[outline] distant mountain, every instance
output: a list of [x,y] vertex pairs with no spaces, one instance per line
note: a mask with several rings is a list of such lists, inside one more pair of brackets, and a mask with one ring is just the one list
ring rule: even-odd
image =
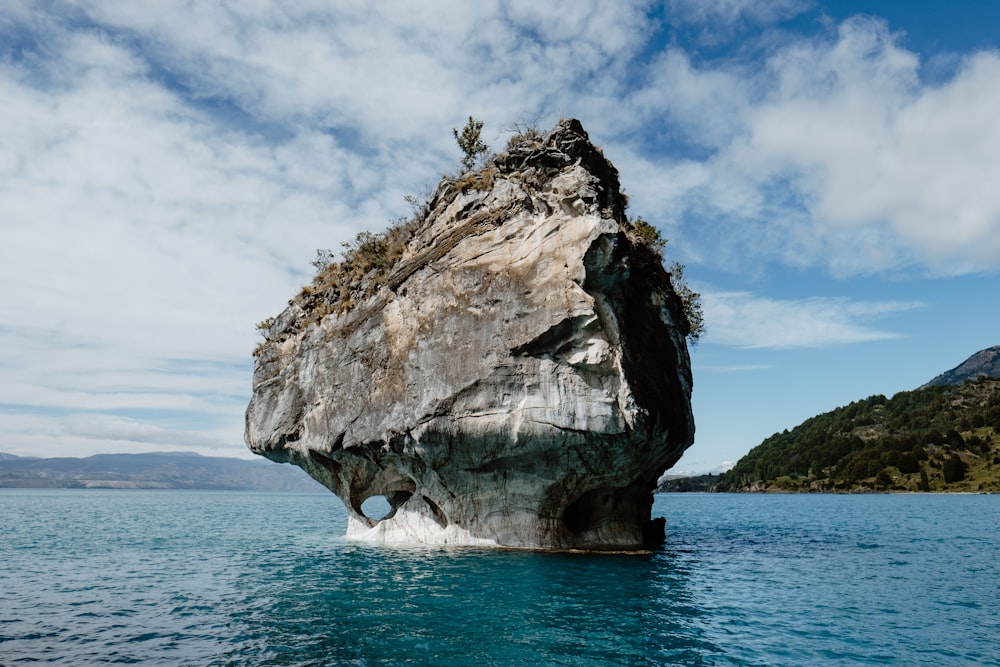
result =
[[921,389],[933,386],[944,385],[958,385],[970,380],[981,377],[1000,378],[1000,346],[994,346],[975,353],[960,365],[946,372],[939,375],[921,387]]
[[27,458],[0,453],[0,487],[35,488],[99,488],[282,491],[294,492],[319,491],[325,490],[298,467],[264,460],[248,460],[218,457],[206,457],[191,453],[168,453],[104,454],[81,458]]

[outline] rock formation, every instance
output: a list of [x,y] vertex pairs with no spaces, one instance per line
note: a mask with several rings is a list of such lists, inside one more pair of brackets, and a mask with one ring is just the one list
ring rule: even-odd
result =
[[[348,291],[317,279],[266,327],[266,341],[257,352],[252,399],[247,411],[246,442],[253,452],[300,466],[345,501],[349,515],[348,536],[381,542],[577,549],[635,549],[662,537],[663,521],[649,521],[655,482],[693,441],[692,384],[686,340],[690,325],[656,250],[641,242],[626,218],[616,170],[588,138],[578,121],[569,119],[544,136],[527,136],[476,172],[441,182],[392,265],[364,274]],[[385,496],[392,509],[381,521],[365,516],[361,505],[370,496]]]
[[939,375],[927,383],[921,386],[920,389],[940,385],[958,385],[968,381],[982,377],[995,378],[1000,378],[1000,346],[994,346],[977,352],[956,367]]

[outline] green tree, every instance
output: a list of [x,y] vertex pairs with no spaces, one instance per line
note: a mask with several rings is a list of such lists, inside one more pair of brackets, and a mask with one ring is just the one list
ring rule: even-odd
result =
[[463,153],[462,164],[465,171],[472,171],[478,161],[489,153],[489,147],[482,139],[481,134],[484,123],[469,115],[469,120],[461,132],[453,127],[453,133],[459,147]]
[[689,287],[684,275],[685,266],[675,260],[668,269],[674,289],[681,301],[688,323],[688,337],[692,343],[697,343],[705,331],[704,315],[702,305],[701,295]]

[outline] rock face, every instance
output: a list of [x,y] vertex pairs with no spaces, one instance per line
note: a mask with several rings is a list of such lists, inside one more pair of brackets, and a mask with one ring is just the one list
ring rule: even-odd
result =
[[[363,299],[318,317],[315,294],[297,297],[269,328],[255,364],[253,395],[246,415],[246,441],[252,452],[300,466],[345,501],[349,515],[348,536],[379,542],[578,549],[635,549],[662,537],[662,521],[649,521],[655,481],[693,441],[692,383],[686,337],[690,327],[658,255],[639,241],[625,216],[616,170],[590,142],[578,120],[562,121],[548,134],[523,140],[476,173],[440,183],[402,255],[380,279],[371,278]],[[361,504],[371,496],[385,496],[392,509],[381,521],[365,516]]]
[[958,385],[970,380],[981,377],[1000,378],[1000,346],[994,346],[975,353],[958,366],[936,377],[921,387],[925,388],[938,385]]

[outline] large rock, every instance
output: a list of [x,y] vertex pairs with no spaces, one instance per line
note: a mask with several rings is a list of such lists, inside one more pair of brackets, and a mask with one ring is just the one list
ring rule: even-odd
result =
[[[637,239],[625,217],[617,173],[576,121],[563,121],[544,137],[528,138],[476,173],[441,182],[400,258],[386,271],[370,273],[354,286],[350,304],[340,295],[305,289],[273,323],[256,359],[252,400],[247,411],[246,442],[255,453],[300,466],[344,500],[349,514],[348,536],[387,543],[475,544],[533,548],[633,549],[662,535],[662,522],[649,522],[655,481],[694,440],[686,317],[657,254]],[[381,521],[365,516],[361,504],[371,496],[385,496],[392,509]]]

